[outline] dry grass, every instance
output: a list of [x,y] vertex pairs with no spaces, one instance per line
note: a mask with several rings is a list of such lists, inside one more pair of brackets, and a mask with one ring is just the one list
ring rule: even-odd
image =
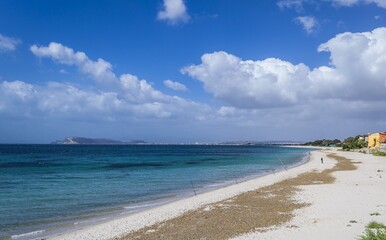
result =
[[334,182],[335,180],[331,173],[338,171],[350,171],[358,168],[349,159],[332,154],[326,156],[337,160],[336,165],[331,169],[325,170],[321,172],[316,171],[304,173],[294,178],[285,180],[275,184],[252,191],[244,193],[232,198],[215,203],[207,205],[194,211],[190,211],[180,216],[136,231],[117,239],[121,240],[134,239],[198,239],[202,240],[207,239],[227,239],[245,233],[253,231],[263,231],[270,227],[283,224],[291,220],[294,216],[293,211],[309,205],[310,204],[296,202],[294,199],[296,192],[300,191],[297,186],[315,184],[329,184]]

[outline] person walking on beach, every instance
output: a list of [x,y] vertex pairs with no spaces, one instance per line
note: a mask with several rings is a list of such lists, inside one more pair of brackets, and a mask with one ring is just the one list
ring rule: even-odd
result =
[[323,156],[321,159],[321,163],[323,164]]

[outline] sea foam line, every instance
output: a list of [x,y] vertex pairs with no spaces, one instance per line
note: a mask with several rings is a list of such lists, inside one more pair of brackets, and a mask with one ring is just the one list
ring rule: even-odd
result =
[[94,219],[90,220],[86,220],[82,221],[74,222],[74,226],[75,225],[86,223],[93,222],[101,221],[109,219],[108,217],[105,217],[103,218]]
[[132,209],[146,207],[160,205],[171,202],[169,201],[164,201],[166,202],[161,202],[149,204],[145,204],[132,206],[125,206],[124,209]]
[[47,230],[39,230],[35,231],[27,233],[17,235],[13,235],[12,234],[11,239],[16,239],[29,236],[40,234],[46,231]]

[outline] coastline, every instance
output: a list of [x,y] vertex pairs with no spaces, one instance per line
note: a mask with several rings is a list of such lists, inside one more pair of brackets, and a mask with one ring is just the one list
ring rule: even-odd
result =
[[[221,188],[209,189],[201,189],[197,196],[186,197],[164,204],[140,211],[137,213],[132,213],[128,215],[114,217],[103,222],[99,222],[91,225],[87,225],[80,228],[74,228],[64,232],[55,233],[44,237],[46,239],[112,239],[123,235],[128,232],[135,231],[147,226],[177,217],[189,211],[195,210],[203,206],[236,196],[242,193],[253,190],[257,188],[266,186],[290,177],[293,177],[302,172],[307,170],[310,162],[307,155],[305,158],[297,164],[284,167],[278,171],[268,172],[262,175],[251,176],[237,180],[233,182],[225,183]],[[311,149],[311,154],[311,159],[317,149]]]
[[[309,206],[295,210],[293,218],[284,224],[271,227],[261,232],[249,232],[231,239],[236,240],[269,239],[285,240],[286,239],[314,239],[318,240],[331,239],[357,239],[364,234],[366,225],[372,221],[386,223],[386,203],[385,205],[386,193],[385,189],[386,183],[386,157],[382,157],[354,152],[334,151],[339,156],[344,157],[351,160],[357,169],[352,169],[348,171],[336,171],[331,174],[335,179],[334,183],[326,184],[312,184],[299,186],[300,190],[295,197],[296,201],[308,203]],[[331,161],[327,157],[324,163]],[[334,152],[331,149],[325,152]]]
[[[80,166],[83,161],[75,161],[76,158],[68,157],[71,161],[65,161],[61,172],[74,174],[61,175],[55,188],[50,188],[50,181],[45,179],[56,179],[55,171],[50,171],[50,164],[45,165],[45,168],[39,168],[41,174],[35,176],[44,176],[43,181],[44,191],[33,191],[33,186],[25,191],[21,188],[19,199],[25,199],[25,206],[29,206],[32,200],[35,206],[40,203],[47,205],[43,210],[37,209],[36,213],[32,211],[21,211],[22,204],[14,208],[15,213],[1,219],[11,219],[2,221],[5,230],[1,233],[0,239],[13,239],[17,240],[32,239],[41,239],[95,225],[140,212],[152,208],[192,196],[210,191],[279,171],[283,168],[283,163],[288,168],[300,164],[308,154],[309,149],[287,149],[276,146],[237,146],[223,147],[212,146],[162,147],[153,152],[154,147],[148,147],[139,149],[150,151],[151,155],[171,150],[176,153],[183,150],[183,161],[176,161],[168,156],[165,167],[148,167],[144,164],[144,174],[140,171],[143,167],[131,169],[131,164],[110,168],[115,163],[121,163],[126,164],[127,161],[108,161],[111,150],[120,150],[117,155],[123,151],[127,157],[126,148],[112,149],[108,147],[86,147],[106,154],[106,160],[101,164],[97,161],[92,161],[86,165],[91,171],[82,171],[82,165],[79,172],[72,167],[69,172],[66,164]],[[67,195],[69,201],[63,202],[58,201],[61,205],[54,206],[45,203],[44,199],[67,199]],[[51,213],[50,217],[40,224],[39,219],[34,216],[44,216]],[[64,150],[73,150],[77,152],[84,152],[77,147],[65,146]],[[22,145],[15,148],[19,153],[30,146]],[[11,226],[17,220],[12,216],[21,216],[19,225]],[[91,192],[100,193],[91,200],[87,199]],[[99,202],[111,202],[108,206],[97,207]],[[37,195],[33,199],[25,197],[30,192]],[[138,192],[148,194],[148,196],[138,194],[138,199],[133,195]],[[14,201],[3,198],[3,202],[12,204]],[[26,181],[27,184],[32,183],[36,185],[39,181]],[[50,163],[51,158],[48,154],[45,162]],[[51,160],[62,159],[68,159],[55,156]],[[208,160],[208,164],[201,164],[201,160]],[[193,151],[201,154],[195,155],[190,155]],[[33,224],[22,224],[24,220]],[[101,171],[106,174],[102,176],[98,175]],[[203,150],[209,154],[201,155]],[[83,189],[85,190],[79,191],[65,191]],[[156,162],[163,163],[162,158]],[[212,159],[209,155],[215,153]],[[149,188],[145,185],[152,183]],[[30,215],[34,220],[29,221]],[[45,151],[45,145],[41,149]],[[90,181],[94,184],[86,184]],[[111,191],[117,193],[112,195]],[[147,176],[145,180],[142,176]],[[170,174],[169,169],[173,170]],[[141,173],[140,177],[137,172]]]
[[[246,232],[233,236],[236,240],[257,239],[354,239],[363,233],[366,224],[373,220],[386,223],[386,206],[384,202],[386,195],[384,188],[386,184],[386,158],[351,152],[342,152],[335,149],[321,149],[311,152],[310,161],[290,169],[281,171],[215,190],[177,201],[128,216],[97,224],[55,236],[48,239],[127,239],[127,233],[138,231],[143,240],[147,238],[143,233],[145,227],[145,233],[154,231],[151,226],[162,226],[170,222],[175,221],[186,215],[200,213],[209,210],[217,203],[225,200],[229,201],[249,192],[272,186],[283,181],[287,181],[308,173],[319,173],[330,171],[332,175],[336,180],[327,184],[313,183],[296,186],[300,189],[293,197],[296,201],[305,205],[293,211],[291,217],[280,224],[274,224],[262,230]],[[351,159],[354,164],[358,169],[347,171],[332,171],[337,165],[337,161],[330,157],[331,153]],[[323,164],[319,161],[322,156],[325,160]],[[172,230],[177,231],[178,225]],[[226,218],[232,218],[228,214]]]

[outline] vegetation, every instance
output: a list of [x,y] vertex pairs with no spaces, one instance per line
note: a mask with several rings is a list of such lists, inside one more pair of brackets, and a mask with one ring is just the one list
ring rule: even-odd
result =
[[386,153],[384,152],[377,151],[372,154],[375,156],[386,156]]
[[366,228],[377,229],[386,229],[386,226],[384,224],[374,221],[370,222],[366,227]]
[[359,240],[386,240],[386,227],[384,224],[373,221],[366,226],[365,234],[360,236]]
[[360,149],[366,147],[367,147],[367,143],[364,141],[363,136],[359,135],[358,136],[346,138],[343,142],[342,145],[342,149],[345,150],[349,151],[353,149]]
[[303,145],[310,146],[319,146],[323,147],[336,146],[338,147],[341,146],[341,141],[337,139],[331,140],[324,139],[322,140],[317,140],[312,142],[308,142]]
[[331,146],[342,147],[343,150],[349,151],[353,149],[360,149],[366,147],[367,147],[367,143],[364,140],[363,136],[359,135],[358,136],[346,138],[342,143],[339,139],[330,140],[326,139],[313,141],[314,142],[308,142],[303,145],[310,146],[317,146],[326,147]]

